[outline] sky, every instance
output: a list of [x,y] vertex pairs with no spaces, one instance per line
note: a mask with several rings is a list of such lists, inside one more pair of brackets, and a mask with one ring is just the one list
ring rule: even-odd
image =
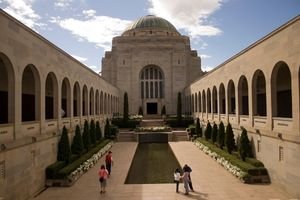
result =
[[190,36],[191,48],[197,51],[201,57],[202,71],[208,71],[219,65],[245,48],[290,20],[300,14],[300,0],[179,0],[60,0],[0,0],[0,8],[4,10],[11,15],[84,64],[97,72],[101,72],[101,60],[105,52],[111,50],[111,43],[113,37],[121,35],[124,30],[133,22],[141,17],[151,14],[164,18],[173,24],[182,35]]

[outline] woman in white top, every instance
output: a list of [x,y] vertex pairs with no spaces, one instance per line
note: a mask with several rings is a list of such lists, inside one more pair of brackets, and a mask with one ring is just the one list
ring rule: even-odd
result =
[[176,184],[176,191],[178,194],[179,190],[178,191],[180,179],[181,178],[180,175],[180,170],[177,168],[174,173],[174,181]]

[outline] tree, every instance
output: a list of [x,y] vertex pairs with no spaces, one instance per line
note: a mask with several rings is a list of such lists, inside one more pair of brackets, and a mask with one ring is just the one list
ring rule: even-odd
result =
[[129,110],[128,99],[128,95],[126,91],[124,94],[124,104],[123,109],[124,107],[123,114],[123,120],[125,124],[128,122],[129,118]]
[[166,115],[166,108],[164,104],[161,111],[161,115]]
[[108,119],[107,117],[105,126],[104,130],[104,134],[105,138],[110,138],[111,136],[110,128],[110,124]]
[[211,135],[212,129],[210,122],[208,120],[207,125],[205,131],[205,139],[207,140],[211,139]]
[[225,141],[226,147],[229,154],[231,154],[233,150],[235,147],[235,141],[233,132],[232,127],[230,123],[229,122],[227,128],[226,126]]
[[95,132],[96,138],[97,142],[98,141],[102,138],[102,134],[99,121],[97,121],[96,124]]
[[195,131],[197,136],[198,137],[202,137],[202,129],[200,125],[200,121],[199,118],[197,118]]
[[95,144],[96,142],[96,137],[95,128],[95,124],[94,120],[91,120],[90,129],[90,134],[91,144]]
[[217,124],[215,123],[214,123],[212,131],[212,141],[214,144],[217,140],[218,130]]
[[57,160],[60,161],[66,161],[68,164],[70,161],[71,155],[70,142],[69,144],[68,132],[65,126],[63,128],[62,134],[60,140],[58,144],[58,149]]
[[242,160],[245,161],[246,157],[248,157],[252,154],[251,149],[250,142],[247,135],[247,130],[244,128],[242,128],[242,133],[241,133],[239,149],[239,154]]
[[88,120],[85,120],[84,125],[84,129],[82,137],[83,141],[84,147],[86,150],[89,150],[91,142],[89,130],[89,125],[87,121]]
[[142,106],[140,106],[138,111],[138,115],[143,115],[143,111]]
[[221,149],[223,149],[224,145],[225,135],[225,130],[223,122],[221,121],[219,125],[218,137],[217,141],[218,139],[218,144]]
[[181,92],[178,92],[177,107],[177,117],[178,125],[180,125],[182,120],[182,112],[181,97]]
[[73,139],[72,146],[71,144],[71,149],[73,154],[78,154],[80,155],[83,151],[84,147],[83,146],[83,142],[80,129],[79,125],[76,125],[75,135]]

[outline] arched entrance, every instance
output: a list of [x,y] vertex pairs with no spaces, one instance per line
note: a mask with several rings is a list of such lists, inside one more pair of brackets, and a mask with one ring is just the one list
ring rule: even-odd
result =
[[[50,72],[47,76],[46,80],[45,89],[45,119],[56,119],[58,118],[57,113],[57,98],[58,86],[56,77],[54,73],[52,72]],[[63,115],[62,117],[66,114],[64,113],[61,114]]]
[[142,103],[143,110],[146,110],[146,115],[160,114],[160,113],[159,109],[163,106],[164,92],[164,76],[163,72],[158,66],[152,65],[148,65],[141,70],[140,75],[140,87]]
[[253,115],[256,116],[266,116],[266,111],[267,107],[266,106],[266,82],[265,77],[262,71],[260,70],[256,70],[256,71],[254,74],[252,82],[253,106]]

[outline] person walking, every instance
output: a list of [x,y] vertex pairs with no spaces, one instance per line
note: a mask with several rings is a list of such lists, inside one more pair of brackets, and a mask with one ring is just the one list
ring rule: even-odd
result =
[[182,176],[181,177],[183,180],[185,191],[185,193],[183,194],[188,195],[189,193],[189,172],[188,171],[184,171]]
[[104,165],[101,165],[99,172],[98,171],[100,186],[101,190],[100,193],[104,193],[106,192],[107,180],[109,176],[108,172],[105,167]]
[[106,167],[107,170],[109,175],[111,174],[111,168],[113,163],[112,152],[110,151],[109,150],[108,154],[107,154],[105,159]]
[[189,180],[188,184],[191,191],[194,192],[193,185],[192,184],[191,175],[190,175],[192,171],[191,167],[186,164],[185,164],[183,168],[184,173],[185,171],[189,172]]
[[180,170],[177,168],[174,173],[174,181],[176,184],[176,192],[179,193],[179,189],[180,177],[181,179],[180,174]]

